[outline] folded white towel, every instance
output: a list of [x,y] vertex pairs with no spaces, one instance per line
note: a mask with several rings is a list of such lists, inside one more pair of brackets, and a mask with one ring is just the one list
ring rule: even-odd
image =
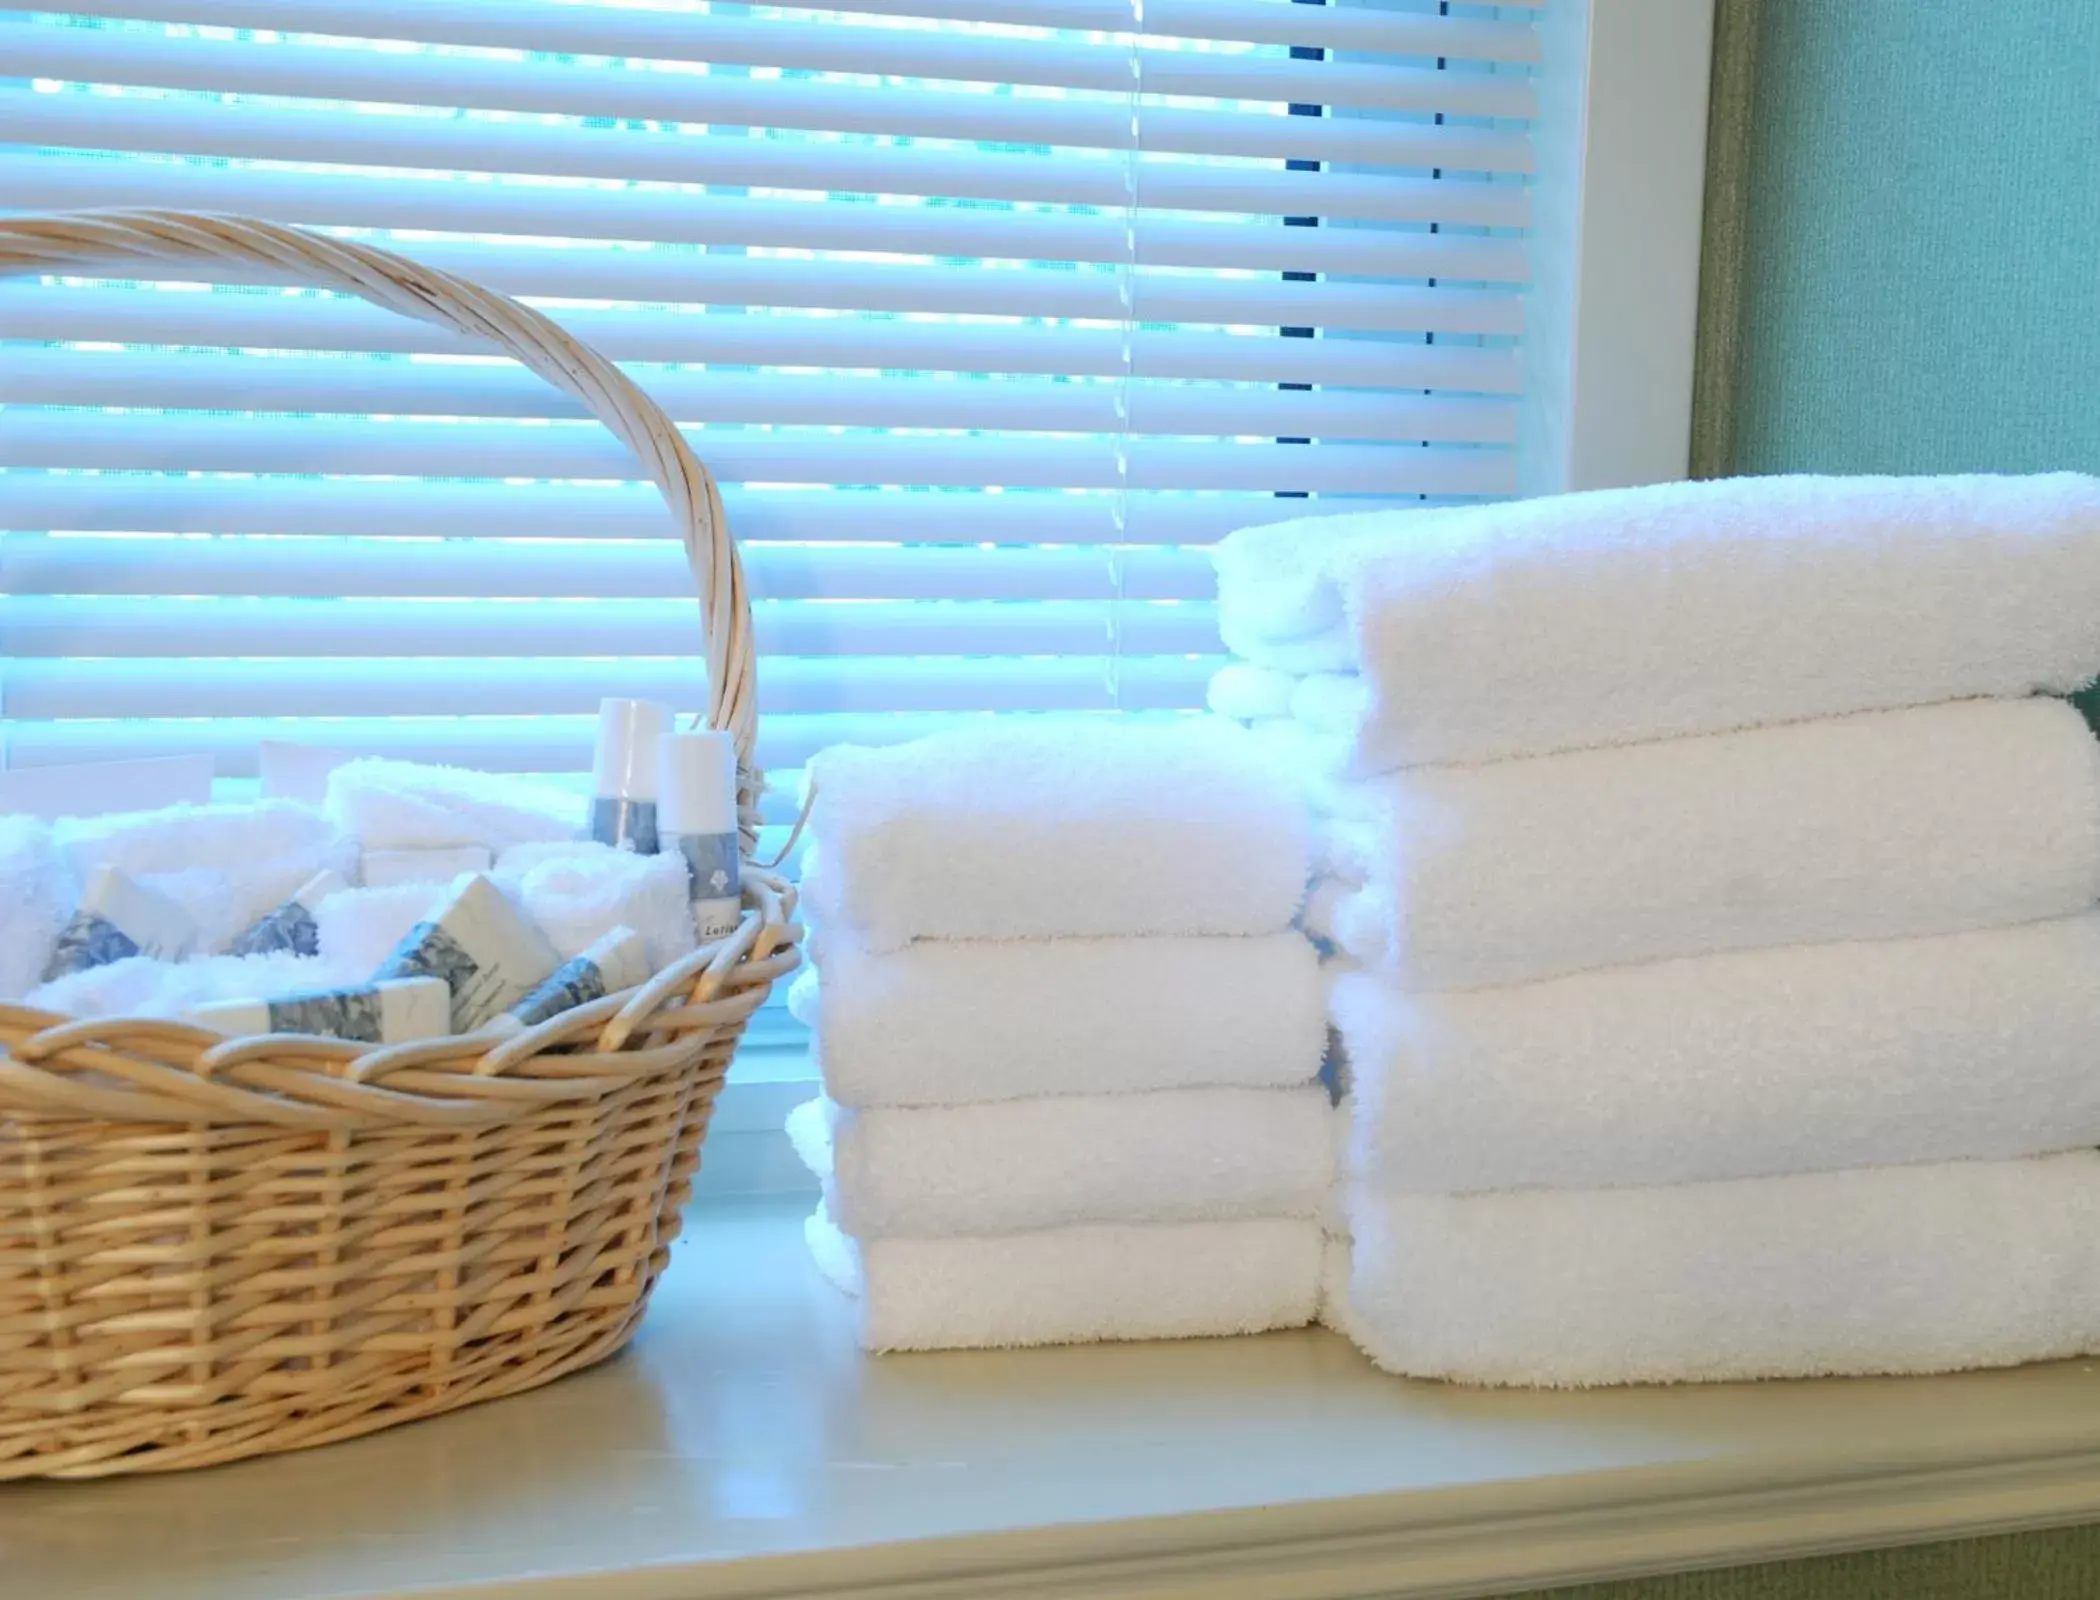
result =
[[804,893],[819,926],[849,927],[870,950],[894,950],[914,938],[999,939],[1140,934],[1262,934],[1289,925],[1306,880],[1307,826],[1295,784],[1244,731],[1213,717],[1161,724],[995,722],[890,748],[835,747],[814,757],[812,826],[820,859],[805,870]]
[[37,985],[79,891],[48,823],[28,814],[0,816],[0,999],[21,998]]
[[179,1018],[193,1007],[214,1001],[271,998],[364,982],[370,972],[333,959],[276,952],[252,956],[218,956],[176,963],[140,955],[68,975],[31,990],[25,1004],[71,1016]]
[[323,899],[314,911],[320,952],[324,958],[342,962],[368,978],[416,924],[424,920],[448,894],[450,885],[414,882],[340,891]]
[[544,932],[564,959],[574,958],[616,928],[628,926],[643,937],[651,968],[658,971],[693,951],[697,942],[689,894],[687,860],[680,854],[643,855],[588,841],[515,846],[499,857],[494,879]]
[[178,805],[159,810],[64,820],[54,825],[54,835],[81,881],[96,865],[112,865],[180,906],[196,930],[191,949],[215,953],[323,870],[354,871],[355,848],[318,809],[285,799],[253,804]]
[[553,786],[513,776],[379,758],[363,758],[337,767],[328,774],[326,809],[343,830],[371,850],[479,845],[499,853],[515,845],[574,838],[580,831],[583,806],[577,797]]
[[1335,909],[1333,933],[1344,949],[1420,991],[1515,983],[1569,971],[1740,948],[1950,932],[2072,914],[2100,899],[2100,746],[2070,704],[2039,699],[1969,702],[1479,766],[1422,768],[1379,782],[1387,810],[1380,824],[1329,828],[1330,864],[1340,875],[1371,874],[1368,886]]
[[859,1299],[859,1340],[868,1350],[926,1350],[1225,1335],[1305,1326],[1317,1312],[1322,1235],[1315,1221],[1270,1219],[1157,1225],[1085,1226],[992,1237],[853,1240],[838,1230],[821,1207],[806,1223],[806,1240],[819,1269],[837,1288]]
[[1293,675],[1243,662],[1234,662],[1214,672],[1207,686],[1206,703],[1211,711],[1236,722],[1251,724],[1289,716],[1292,696],[1300,679]]
[[2100,1349],[2100,1154],[2080,1152],[2020,1161],[1881,1168],[1646,1189],[1526,1191],[1456,1197],[1351,1193],[1354,1259],[1347,1299],[1353,1334],[1379,1366],[1407,1375],[1496,1384],[1552,1386],[1957,1370],[2071,1356]]
[[1221,628],[1239,655],[1291,670],[1358,667],[1364,691],[1343,715],[1362,772],[1433,762],[1474,761],[1979,696],[2071,691],[2100,670],[2100,478],[2064,473],[2031,477],[1853,478],[1778,477],[1679,483],[1514,502],[1395,519],[1383,538],[1356,529],[1302,555],[1297,580],[1265,590],[1231,581],[1240,542],[1289,549],[1277,528],[1233,535],[1219,547]]
[[1092,1223],[1134,1224],[1318,1216],[1335,1171],[1334,1111],[1321,1087],[1290,1090],[1203,1089],[1021,1100],[971,1106],[851,1110],[817,1098],[797,1107],[786,1124],[798,1156],[822,1182],[828,1212],[854,1237],[991,1235]]
[[854,1106],[938,1105],[1205,1086],[1271,1088],[1307,1084],[1320,1067],[1325,1025],[1325,996],[1315,951],[1306,938],[1289,932],[1257,938],[1064,939],[1035,941],[920,941],[892,954],[875,955],[826,932],[815,939],[814,966],[799,974],[789,992],[790,1012],[815,1031],[812,1054],[832,1100]]
[[1641,1186],[1884,1164],[2015,1157],[2100,1145],[2100,1074],[2093,1066],[2100,1025],[2100,916],[2089,915],[2008,929],[1928,938],[1782,948],[1626,967],[1505,988],[1411,996],[1362,975],[1337,984],[1333,1007],[1353,1068],[1352,1168],[1393,1189],[1458,1192],[1499,1188]]
[[1265,665],[1293,672],[1352,669],[1355,664],[1337,572],[1341,558],[1358,545],[1389,549],[1397,541],[1422,537],[1434,518],[1450,514],[1417,510],[1319,516],[1240,529],[1217,544],[1212,552],[1218,590],[1220,633],[1228,650]]

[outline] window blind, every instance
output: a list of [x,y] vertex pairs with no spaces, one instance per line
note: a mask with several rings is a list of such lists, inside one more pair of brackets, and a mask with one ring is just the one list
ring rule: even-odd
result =
[[[1525,6],[1291,4],[1286,0],[856,0],[855,6],[555,0],[108,0],[56,10],[0,3],[0,206],[174,206],[251,213],[385,244],[532,301],[629,369],[681,424],[718,477],[758,595],[762,759],[784,824],[808,754],[838,739],[891,742],[982,712],[1170,713],[1196,706],[1219,649],[1202,546],[1234,527],[1293,515],[1501,495],[1513,489],[1535,37]],[[543,774],[581,771],[601,695],[702,702],[690,587],[667,518],[620,448],[561,395],[447,332],[291,284],[211,281],[54,278],[0,283],[0,701],[10,766],[210,750],[229,785],[251,778],[265,736]]]

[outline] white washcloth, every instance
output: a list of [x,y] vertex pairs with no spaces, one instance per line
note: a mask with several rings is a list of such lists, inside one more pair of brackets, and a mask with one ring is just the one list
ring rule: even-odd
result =
[[392,953],[409,931],[436,909],[449,892],[449,885],[414,882],[371,888],[347,889],[328,896],[314,910],[320,953],[324,958],[341,962],[368,977]]
[[1563,972],[1741,948],[1952,932],[2076,913],[2100,898],[2100,744],[2068,703],[2041,699],[1969,702],[1479,766],[1426,768],[1392,776],[1377,787],[1389,808],[1380,824],[1328,829],[1332,866],[1342,877],[1369,871],[1371,883],[1336,908],[1333,934],[1346,950],[1420,991],[1515,983]]
[[805,870],[804,893],[819,925],[850,928],[870,950],[894,950],[914,938],[999,939],[1142,934],[1246,935],[1275,932],[1291,922],[1306,880],[1309,831],[1294,780],[1269,764],[1258,741],[1218,718],[1157,724],[995,722],[888,748],[835,747],[814,757],[812,826],[820,859]]
[[[1675,483],[1394,517],[1384,537],[1340,537],[1302,556],[1301,577],[1252,602],[1232,580],[1235,540],[1276,547],[1276,528],[1232,536],[1219,547],[1221,626],[1237,653],[1290,670],[1357,667],[1361,692],[1337,696],[1331,723],[1355,741],[1357,771],[1523,755],[1962,698],[2073,690],[2100,672],[2100,478],[2060,473],[2033,477],[1850,478],[1778,477]],[[1294,713],[1318,716],[1301,698]]]
[[0,815],[0,1000],[24,996],[37,985],[77,895],[76,884],[48,824],[29,814]]
[[1353,1334],[1381,1367],[1407,1375],[1496,1384],[1566,1387],[1621,1383],[1938,1372],[2064,1357],[2100,1349],[2100,1154],[2081,1152],[2024,1160],[1881,1168],[1646,1189],[1523,1191],[1456,1197],[1351,1193],[1355,1249],[1347,1302]]
[[859,1299],[859,1342],[868,1350],[927,1350],[1226,1335],[1305,1326],[1317,1310],[1322,1234],[1313,1221],[1273,1219],[1156,1225],[1084,1226],[993,1237],[880,1239],[860,1244],[840,1232],[821,1208],[806,1223],[806,1240],[819,1269],[837,1288]]
[[689,894],[687,860],[680,854],[643,855],[588,841],[517,846],[499,857],[493,879],[545,933],[563,959],[574,958],[617,927],[629,927],[643,937],[652,970],[660,970],[693,951],[697,942]]
[[936,1105],[1209,1086],[1269,1088],[1307,1084],[1320,1067],[1325,1025],[1324,991],[1314,948],[1296,932],[1249,938],[1081,939],[1001,942],[921,941],[893,954],[874,955],[826,932],[815,939],[814,965],[798,975],[788,994],[791,1013],[814,1030],[813,1056],[832,1100],[854,1106]]
[[822,1181],[826,1205],[839,1226],[854,1237],[990,1235],[1092,1223],[1169,1223],[1319,1215],[1335,1167],[1334,1111],[1317,1085],[1293,1090],[1202,1089],[1009,1101],[982,1105],[856,1111],[817,1098],[794,1109],[786,1125],[799,1158]]
[[580,832],[583,804],[577,797],[552,786],[513,776],[379,758],[364,758],[341,765],[328,774],[326,810],[347,833],[371,850],[478,845],[499,853],[515,845],[571,839]]
[[1355,1110],[1350,1165],[1392,1189],[1453,1192],[1535,1186],[1578,1188],[1664,1184],[1884,1164],[2015,1157],[2100,1145],[2100,916],[2088,915],[2007,929],[1930,938],[1782,948],[1620,968],[1506,988],[1412,996],[1361,975],[1337,984],[1333,1009],[1352,1063]]
[[159,810],[64,820],[54,825],[54,835],[80,881],[97,865],[112,865],[180,905],[196,930],[191,949],[204,952],[222,951],[243,931],[323,870],[354,871],[355,848],[318,809],[292,801],[269,800],[254,804],[177,805]]
[[333,959],[274,952],[251,956],[219,956],[177,963],[140,955],[68,975],[37,987],[26,996],[27,1005],[71,1016],[178,1018],[195,1006],[219,1000],[265,999],[365,982],[370,972]]

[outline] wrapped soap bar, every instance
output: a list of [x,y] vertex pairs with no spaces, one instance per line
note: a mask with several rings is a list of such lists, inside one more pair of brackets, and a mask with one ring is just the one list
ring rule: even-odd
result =
[[654,701],[608,698],[601,702],[593,765],[593,780],[586,832],[592,841],[641,854],[657,854],[659,849],[658,794],[660,741],[671,728],[674,714],[670,706]]
[[442,979],[422,977],[379,981],[373,984],[263,998],[241,999],[204,1003],[188,1010],[183,1020],[233,1036],[269,1033],[311,1034],[359,1042],[393,1044],[449,1035],[452,999]]
[[414,926],[375,972],[374,981],[419,976],[442,978],[450,988],[452,1032],[473,1032],[540,985],[562,962],[546,936],[514,907],[488,877],[478,874],[462,878],[432,915]]
[[651,975],[644,939],[632,929],[618,926],[566,963],[488,1026],[501,1032],[514,1032],[534,1026],[575,1007],[641,984]]
[[734,934],[741,917],[740,844],[736,799],[736,754],[730,734],[715,732],[668,733],[660,743],[659,819],[662,852],[682,854],[688,866],[690,903],[696,935],[702,944]]
[[194,932],[189,916],[169,898],[144,886],[117,867],[103,865],[91,871],[78,906],[60,932],[41,979],[45,982],[140,955],[175,961],[187,952]]
[[325,869],[307,881],[298,891],[235,938],[228,949],[232,955],[251,955],[284,952],[307,956],[319,954],[319,930],[314,911],[326,897],[349,888],[345,879],[333,869]]

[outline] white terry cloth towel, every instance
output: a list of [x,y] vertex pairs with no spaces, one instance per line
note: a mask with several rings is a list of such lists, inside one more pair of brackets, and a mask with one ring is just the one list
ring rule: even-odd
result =
[[196,930],[191,947],[200,953],[223,951],[237,936],[323,870],[352,873],[357,850],[317,808],[286,800],[266,800],[253,804],[183,804],[150,811],[61,820],[52,829],[76,879],[83,882],[98,864],[116,867],[181,906]]
[[1211,551],[1217,584],[1220,632],[1227,649],[1257,665],[1288,673],[1354,670],[1356,661],[1338,576],[1344,558],[1360,545],[1377,551],[1424,535],[1432,518],[1450,515],[1444,511],[1410,510],[1318,516],[1244,528],[1221,540]]
[[1301,556],[1301,576],[1254,608],[1231,579],[1237,539],[1273,546],[1278,529],[1231,535],[1219,548],[1221,630],[1239,655],[1293,671],[1355,667],[1364,677],[1321,712],[1300,697],[1293,711],[1352,737],[1360,773],[1434,762],[1478,761],[1964,698],[2071,691],[2100,670],[2100,479],[2062,474],[1923,478],[1772,477],[1673,483],[1392,517],[1383,538],[1356,529]]
[[1325,993],[1314,946],[1295,931],[1254,938],[1065,939],[1034,941],[920,941],[892,954],[875,955],[821,930],[814,940],[814,965],[799,973],[789,991],[789,1011],[813,1030],[812,1054],[831,1099],[852,1106],[954,1105],[1047,1096],[1108,1094],[1195,1087],[1281,1088],[1310,1083],[1320,1067],[1325,1033]]
[[2100,745],[2069,703],[2041,697],[2014,701],[1972,701],[1637,746],[1395,775],[1378,786],[1387,807],[1378,824],[1324,830],[1337,876],[1369,872],[1369,883],[1334,909],[1333,935],[1345,950],[1419,991],[1510,984],[1577,970],[1750,947],[1937,934],[2073,914],[2100,900]]
[[1292,698],[1300,679],[1295,675],[1236,661],[1217,670],[1207,682],[1206,703],[1211,712],[1242,724],[1251,725],[1290,716]]
[[1090,1223],[1166,1223],[1320,1215],[1335,1167],[1334,1112],[1323,1089],[1313,1085],[1291,1090],[1202,1089],[1012,1101],[972,1106],[850,1110],[818,1098],[795,1108],[786,1125],[797,1154],[823,1184],[826,1205],[840,1228],[858,1238],[1001,1234]]
[[1258,741],[1220,718],[1133,725],[1092,722],[991,722],[889,748],[834,747],[813,758],[811,827],[819,858],[805,870],[804,893],[818,926],[849,929],[873,951],[895,950],[913,938],[1006,939],[1147,934],[1248,935],[1276,932],[1291,923],[1306,881],[1309,828],[1296,782],[1271,764]]
[[0,815],[0,999],[22,998],[38,983],[77,896],[74,878],[48,824],[28,814]]
[[2017,1157],[2100,1145],[2100,914],[1931,938],[1779,948],[1620,968],[1505,988],[1413,996],[1363,975],[1337,983],[1333,1010],[1353,1067],[1354,1113],[1348,1165],[1391,1189],[1456,1192],[1536,1186],[1578,1188],[1667,1184],[1885,1164]]
[[1083,1342],[1232,1335],[1306,1326],[1317,1314],[1322,1234],[1312,1220],[1268,1219],[1153,1225],[1092,1225],[987,1237],[851,1239],[820,1208],[806,1222],[805,1238],[821,1274],[858,1301],[860,1344],[870,1351],[1011,1347]]
[[558,788],[519,777],[382,758],[361,758],[335,768],[327,777],[326,811],[368,851],[480,845],[498,854],[516,845],[573,839],[580,831],[583,807],[580,799]]
[[2087,1151],[2022,1160],[1894,1167],[1656,1188],[1518,1191],[1453,1197],[1351,1191],[1354,1256],[1347,1300],[1351,1333],[1378,1365],[1399,1374],[1485,1384],[1554,1387],[1809,1376],[1929,1373],[2066,1357],[2100,1349],[2100,1154]]

